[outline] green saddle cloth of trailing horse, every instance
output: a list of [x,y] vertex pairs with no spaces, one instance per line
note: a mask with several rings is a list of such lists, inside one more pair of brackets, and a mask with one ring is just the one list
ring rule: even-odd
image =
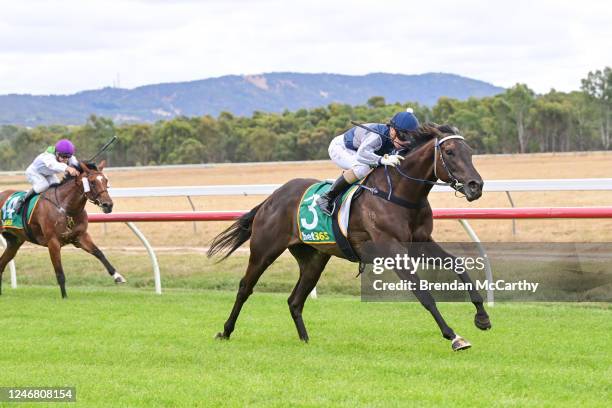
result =
[[[24,208],[18,213],[14,209],[19,198],[25,196],[27,192],[15,192],[5,202],[0,210],[1,216],[1,222],[3,227],[8,228],[23,229],[22,213]],[[39,201],[40,195],[36,195],[29,200],[28,206],[27,219],[29,224],[29,222],[34,209]]]
[[[304,193],[300,202],[297,214],[297,223],[299,231],[299,236],[303,243],[326,244],[331,244],[336,243],[336,239],[332,225],[332,218],[322,212],[316,203],[317,199],[331,188],[330,182],[319,182],[309,187]],[[359,186],[353,184],[342,196],[342,206],[351,197],[353,193]],[[348,221],[348,212],[345,219]],[[340,219],[340,211],[337,212]]]

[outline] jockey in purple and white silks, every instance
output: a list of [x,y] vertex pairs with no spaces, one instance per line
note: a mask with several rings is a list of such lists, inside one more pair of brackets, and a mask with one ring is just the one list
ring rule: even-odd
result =
[[25,174],[28,180],[33,186],[22,199],[19,200],[15,208],[18,213],[22,206],[31,196],[45,192],[50,186],[61,183],[56,174],[67,172],[73,176],[78,176],[79,172],[76,168],[79,164],[78,160],[74,157],[75,148],[72,142],[67,139],[63,139],[56,142],[55,146],[51,146],[44,152],[38,155],[26,170]]
[[333,203],[336,197],[350,185],[363,178],[374,168],[381,165],[397,166],[404,157],[392,154],[393,150],[401,148],[400,142],[407,140],[411,132],[416,130],[420,123],[409,107],[405,112],[396,113],[388,124],[370,123],[362,125],[379,133],[376,133],[357,126],[350,129],[345,133],[335,137],[331,142],[328,150],[332,161],[345,170],[339,178],[334,182],[329,191],[318,199],[317,204],[324,213],[331,216],[333,209]]

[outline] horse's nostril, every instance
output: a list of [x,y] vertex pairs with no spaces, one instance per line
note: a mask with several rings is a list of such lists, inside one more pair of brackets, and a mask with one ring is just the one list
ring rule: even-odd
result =
[[105,203],[101,204],[101,205],[103,212],[108,214],[108,213],[112,212],[113,204]]
[[472,180],[467,183],[468,190],[472,193],[477,193],[482,190],[482,187],[483,183],[475,180]]

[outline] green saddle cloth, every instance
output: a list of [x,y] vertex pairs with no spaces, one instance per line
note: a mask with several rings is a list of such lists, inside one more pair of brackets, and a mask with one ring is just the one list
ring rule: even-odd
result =
[[[18,199],[25,196],[27,192],[15,192],[5,202],[0,210],[2,227],[8,228],[23,229],[22,214],[24,208],[18,213],[14,210]],[[29,202],[27,216],[28,224],[33,211],[37,204],[40,197],[40,195],[35,195]]]
[[[297,214],[297,222],[300,240],[305,243],[309,243],[332,244],[337,242],[332,227],[332,218],[321,211],[316,203],[317,199],[331,188],[330,182],[319,182],[309,187],[305,192],[300,201],[299,208]],[[342,203],[344,203],[350,191],[357,186],[353,186],[343,194]]]

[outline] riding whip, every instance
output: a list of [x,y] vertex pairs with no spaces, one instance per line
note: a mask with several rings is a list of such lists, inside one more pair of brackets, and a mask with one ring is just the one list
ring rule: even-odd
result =
[[112,135],[113,136],[93,157],[87,161],[92,162],[98,157],[98,156],[104,152],[117,140],[117,136],[116,135]]
[[352,124],[356,126],[364,129],[370,132],[375,133],[381,136],[385,137],[386,135],[374,129],[368,127],[364,125],[354,121],[351,121]]

